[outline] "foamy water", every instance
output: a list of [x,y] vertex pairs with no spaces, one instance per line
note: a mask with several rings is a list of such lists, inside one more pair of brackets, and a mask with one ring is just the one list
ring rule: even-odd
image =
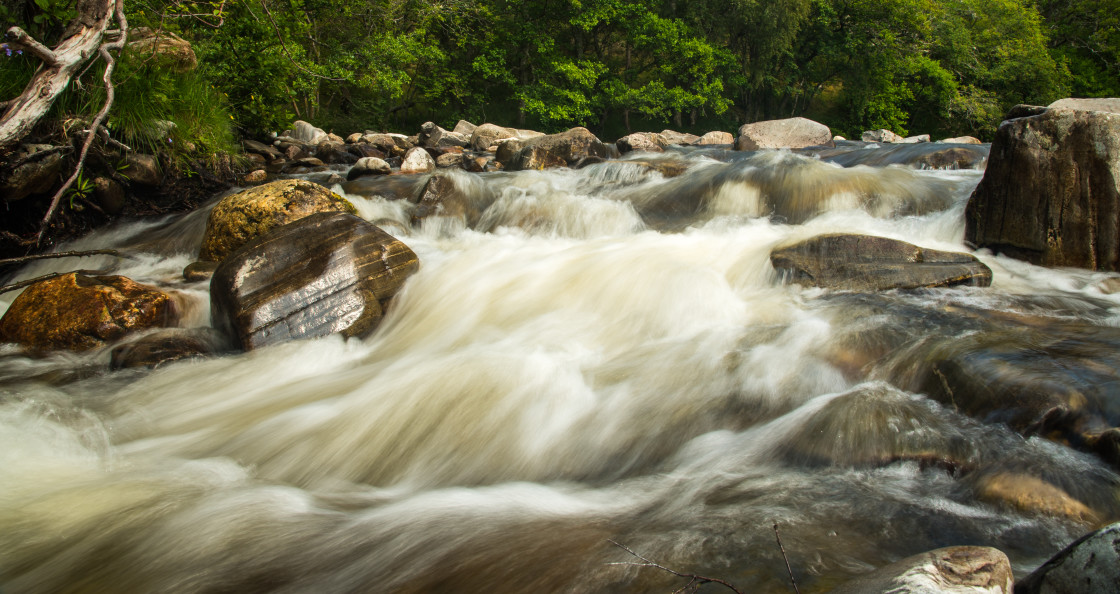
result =
[[[889,383],[868,368],[846,363],[851,337],[875,325],[874,316],[822,291],[780,284],[767,258],[772,247],[826,232],[860,232],[898,238],[931,248],[963,250],[963,205],[982,173],[839,166],[781,151],[724,163],[698,153],[671,157],[695,161],[684,176],[669,178],[637,162],[514,174],[453,175],[482,215],[476,225],[432,217],[412,228],[410,204],[374,189],[348,195],[363,216],[397,235],[419,255],[422,267],[396,298],[378,332],[363,340],[328,337],[145,371],[107,372],[107,351],[28,358],[10,347],[0,355],[0,588],[7,592],[435,592],[667,592],[685,584],[667,572],[625,564],[636,560],[610,539],[678,571],[721,577],[750,592],[789,592],[788,576],[771,527],[776,523],[803,591],[824,591],[859,573],[907,555],[952,544],[985,544],[1005,550],[1023,573],[1091,527],[1074,520],[1025,512],[976,497],[976,481],[997,472],[1033,469],[1106,515],[1117,516],[1117,475],[1091,456],[977,421]],[[1120,300],[1099,290],[1102,274],[1044,269],[979,252],[995,273],[995,286],[882,297],[882,308],[937,312],[947,304],[1015,311],[1028,296],[1097,325],[1112,325]],[[208,326],[207,283],[185,283],[177,276],[198,250],[205,212],[177,220],[128,226],[95,234],[69,249],[118,246],[137,258],[40,262],[19,273],[25,278],[56,270],[107,266],[138,281],[169,286],[190,309],[187,326]],[[958,460],[970,471],[956,474],[920,461],[929,456]]]

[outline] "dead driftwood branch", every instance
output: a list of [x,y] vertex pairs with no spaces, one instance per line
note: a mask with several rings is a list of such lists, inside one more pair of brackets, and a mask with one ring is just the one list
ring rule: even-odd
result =
[[743,593],[730,583],[720,579],[688,573],[683,573],[657,563],[639,554],[628,547],[608,538],[610,543],[624,550],[643,562],[639,563],[635,562],[612,562],[607,565],[620,565],[642,567],[651,567],[659,569],[682,578],[686,578],[690,581],[673,594],[690,590],[694,591],[704,584],[711,583],[719,584],[724,586],[737,594]]
[[63,258],[70,257],[82,257],[100,255],[107,255],[121,258],[134,259],[134,256],[111,249],[96,249],[98,250],[72,251],[29,255],[15,258],[0,259],[0,266],[6,266],[16,264],[23,264],[38,260]]
[[57,272],[21,281],[7,285],[0,286],[0,294],[24,288],[39,282],[63,276],[74,273],[89,276],[96,276],[109,274],[112,270],[79,270],[64,272]]

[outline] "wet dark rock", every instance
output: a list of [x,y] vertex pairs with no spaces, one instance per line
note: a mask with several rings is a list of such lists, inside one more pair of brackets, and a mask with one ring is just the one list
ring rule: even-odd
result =
[[215,270],[217,269],[218,263],[210,261],[196,261],[186,266],[182,273],[184,280],[191,282],[207,281],[212,277]]
[[281,227],[244,245],[221,263],[211,282],[211,316],[214,327],[224,330],[239,348],[247,350],[290,340],[340,333],[346,336],[364,336],[376,328],[389,301],[419,265],[416,255],[404,244],[370,223],[348,213],[319,213]]
[[349,202],[320,185],[304,180],[282,180],[248,189],[222,199],[210,213],[199,256],[200,260],[219,261],[252,238],[260,236],[277,227],[317,212],[357,212]]
[[347,150],[353,155],[359,158],[373,157],[382,159],[386,158],[388,153],[378,148],[373,145],[362,142],[356,144],[348,145]]
[[98,177],[93,180],[94,195],[98,204],[105,213],[113,215],[118,214],[124,209],[126,202],[126,195],[123,186],[119,183],[112,179],[104,177]]
[[464,220],[468,226],[472,227],[477,224],[481,214],[479,210],[471,204],[469,196],[461,190],[452,177],[445,175],[433,175],[428,181],[418,196],[411,200],[417,205],[412,214],[412,221],[414,225],[421,220],[430,216],[454,217]]
[[771,254],[771,263],[778,272],[796,283],[840,290],[871,291],[964,285],[987,286],[991,283],[991,271],[970,254],[948,252],[926,249],[905,242],[879,237],[859,235],[832,234],[818,236],[792,246],[775,249]]
[[86,276],[75,272],[31,285],[18,296],[0,320],[0,340],[19,344],[35,350],[63,349],[81,351],[103,346],[138,330],[175,325],[178,321],[178,309],[171,295],[151,286],[140,284],[122,276]]
[[561,133],[536,137],[525,140],[509,140],[499,146],[497,158],[503,165],[509,171],[542,169],[556,167],[565,167],[589,156],[606,156],[607,152],[605,145],[586,128],[578,127]]
[[936,592],[944,592],[986,594],[1010,594],[1013,590],[1014,577],[1009,560],[1003,552],[990,547],[966,546],[955,546],[935,550],[908,557],[850,581],[831,591],[834,594],[928,594]]
[[244,140],[242,143],[246,151],[254,154],[258,154],[264,157],[269,162],[285,158],[283,154],[273,146],[251,140]]
[[739,128],[736,149],[742,151],[750,151],[763,149],[802,148],[813,146],[832,146],[832,132],[826,125],[804,118],[799,117],[786,119],[763,121],[744,125]]
[[329,141],[319,144],[315,154],[316,157],[326,164],[353,164],[360,158],[349,151],[349,146],[342,142],[333,142]]
[[15,161],[22,160],[39,153],[45,154],[27,161],[13,170],[0,186],[0,195],[2,199],[10,202],[23,199],[30,195],[48,193],[59,180],[62,168],[62,156],[60,152],[44,153],[52,147],[48,145],[22,145],[15,155]]
[[162,365],[180,360],[202,358],[216,354],[225,349],[225,339],[218,331],[206,328],[197,328],[187,329],[176,328],[157,331],[113,348],[111,352],[110,369],[147,368],[156,368]]
[[966,240],[973,245],[1045,266],[1069,266],[1112,271],[1120,270],[1120,230],[1115,222],[1120,218],[1120,125],[1120,114],[1066,109],[1049,109],[1040,114],[1004,122],[997,131],[985,175],[969,200],[966,212]]
[[128,178],[131,183],[151,187],[157,187],[162,184],[164,176],[158,160],[155,156],[135,153],[128,153],[124,158],[125,167],[121,173]]
[[1071,544],[1017,584],[1015,590],[1016,594],[1112,594],[1120,593],[1120,522],[1092,532]]

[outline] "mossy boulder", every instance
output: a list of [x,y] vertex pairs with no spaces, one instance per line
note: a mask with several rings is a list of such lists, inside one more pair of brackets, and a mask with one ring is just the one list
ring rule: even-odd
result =
[[273,229],[316,213],[327,212],[339,212],[356,213],[355,207],[345,199],[322,186],[305,180],[282,180],[252,188],[224,198],[211,211],[198,260],[218,262],[222,260],[235,250],[255,238],[264,235]]
[[59,350],[85,351],[117,340],[134,331],[175,325],[178,321],[178,311],[172,296],[154,287],[137,283],[123,276],[86,276],[76,272],[33,284],[17,297],[0,321],[0,340],[16,343],[37,350]]

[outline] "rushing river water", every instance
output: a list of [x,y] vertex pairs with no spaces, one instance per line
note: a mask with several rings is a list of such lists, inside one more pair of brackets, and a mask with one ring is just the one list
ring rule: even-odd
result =
[[[791,592],[774,523],[803,592],[826,591],[848,578],[911,554],[956,544],[990,545],[1006,552],[1022,576],[1073,539],[1119,514],[1117,474],[1097,458],[1044,439],[1021,437],[1003,424],[983,423],[927,398],[904,380],[908,368],[896,349],[977,331],[978,317],[1025,316],[1110,328],[1120,322],[1120,298],[1101,290],[1102,273],[1045,269],[982,252],[976,255],[994,270],[994,286],[856,295],[783,284],[768,262],[772,247],[828,231],[876,234],[938,249],[962,251],[964,204],[983,172],[863,165],[848,152],[843,165],[783,151],[746,155],[710,150],[541,172],[452,174],[477,209],[477,220],[429,218],[412,227],[409,202],[392,199],[419,190],[426,176],[365,178],[337,187],[370,219],[407,243],[421,258],[421,270],[406,283],[377,332],[364,340],[329,337],[145,370],[108,371],[108,351],[31,358],[8,345],[0,356],[0,592],[671,592],[688,581],[646,566],[610,540],[677,571],[719,577],[747,592]],[[174,219],[130,224],[89,236],[66,249],[112,246],[138,255],[136,259],[91,258],[40,263],[18,272],[20,277],[104,265],[136,280],[175,289],[189,308],[183,326],[209,326],[208,284],[183,282],[180,272],[198,253],[206,212]],[[1093,521],[1027,510],[978,494],[985,478],[1005,473],[1037,476],[1095,509]],[[669,179],[650,167],[650,158],[689,167]],[[865,162],[882,162],[882,155],[864,147]]]

